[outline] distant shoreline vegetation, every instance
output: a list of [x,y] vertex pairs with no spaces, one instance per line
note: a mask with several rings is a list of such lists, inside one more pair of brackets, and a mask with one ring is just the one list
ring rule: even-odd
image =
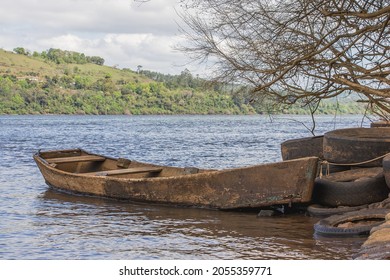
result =
[[[52,49],[39,53],[32,53],[20,47],[11,52],[0,49],[0,114],[76,114],[99,115],[132,115],[219,114],[235,115],[244,114],[309,114],[310,110],[302,104],[296,104],[289,106],[275,104],[272,100],[250,103],[251,97],[244,91],[239,91],[231,86],[210,84],[205,80],[191,74],[189,70],[185,70],[179,75],[169,75],[143,70],[142,66],[138,66],[137,71],[104,66],[104,59],[97,56],[90,57],[81,53]],[[361,114],[365,112],[364,106],[346,96],[344,100],[325,100],[320,104],[316,114]]]

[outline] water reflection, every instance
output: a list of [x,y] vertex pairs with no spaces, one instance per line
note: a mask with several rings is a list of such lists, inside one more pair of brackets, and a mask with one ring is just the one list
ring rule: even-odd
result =
[[[50,247],[61,248],[66,256],[79,252],[72,257],[93,259],[109,255],[111,259],[121,258],[142,259],[158,258],[163,259],[267,259],[341,259],[350,258],[350,254],[355,251],[363,241],[355,239],[336,240],[332,239],[313,239],[313,224],[318,220],[301,214],[294,214],[271,217],[256,218],[256,213],[218,211],[201,209],[168,207],[168,206],[133,203],[90,197],[76,196],[48,190],[40,198],[41,203],[36,212],[37,220],[34,227],[44,229],[42,249],[47,257]],[[57,255],[62,251],[55,250]]]

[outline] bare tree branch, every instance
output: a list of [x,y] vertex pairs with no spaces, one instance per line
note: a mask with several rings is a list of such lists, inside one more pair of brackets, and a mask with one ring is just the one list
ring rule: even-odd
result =
[[187,8],[182,16],[186,25],[182,30],[188,40],[186,45],[182,45],[180,49],[191,56],[194,60],[213,62],[214,78],[219,81],[234,81],[250,85],[255,95],[273,95],[281,102],[290,103],[298,100],[331,98],[341,94],[362,93],[371,105],[380,115],[390,117],[390,24],[390,0],[276,0],[272,1],[266,0],[182,0]]

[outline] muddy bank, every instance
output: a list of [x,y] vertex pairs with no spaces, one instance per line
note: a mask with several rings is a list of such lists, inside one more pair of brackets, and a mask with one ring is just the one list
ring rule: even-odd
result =
[[[369,259],[375,259],[390,260],[390,213],[388,213],[385,218],[385,222],[378,226],[373,228],[372,229],[368,238],[363,244],[360,249],[359,253],[354,256],[354,259],[366,260]],[[390,198],[378,204],[379,207],[390,208]]]

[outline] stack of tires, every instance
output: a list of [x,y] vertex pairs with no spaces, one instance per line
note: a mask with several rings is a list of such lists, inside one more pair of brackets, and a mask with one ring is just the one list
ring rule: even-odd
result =
[[390,152],[390,128],[350,128],[336,130],[325,133],[323,144],[323,159],[333,165],[342,166],[346,166],[352,169],[345,171],[336,173],[325,176],[316,179],[313,196],[313,200],[318,203],[323,205],[332,207],[345,206],[357,206],[382,201],[388,197],[389,192],[384,175],[383,166],[383,156]]
[[[355,235],[368,234],[371,228],[384,221],[386,213],[390,212],[390,209],[367,209],[369,204],[385,200],[389,197],[390,185],[390,155],[384,156],[390,152],[390,127],[373,127],[371,128],[354,128],[334,130],[324,134],[322,138],[322,147],[318,145],[319,137],[310,141],[317,144],[316,149],[307,144],[309,138],[292,140],[282,143],[282,156],[284,160],[300,157],[299,153],[291,147],[298,148],[297,144],[293,145],[293,142],[307,142],[303,145],[310,148],[301,154],[307,156],[317,156],[329,165],[330,174],[316,178],[313,193],[313,200],[315,204],[308,207],[309,214],[313,216],[331,216],[318,222],[314,227],[316,233],[322,235]],[[346,226],[347,224],[351,225],[360,220],[360,226]],[[363,220],[369,220],[373,223],[363,223]]]

